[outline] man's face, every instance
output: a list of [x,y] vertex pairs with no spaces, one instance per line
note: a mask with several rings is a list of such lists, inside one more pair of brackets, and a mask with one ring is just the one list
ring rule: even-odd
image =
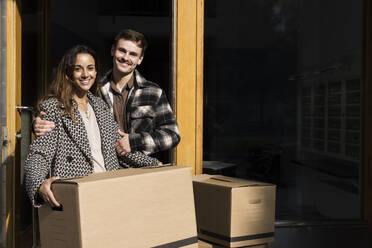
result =
[[116,46],[117,47],[113,46],[111,50],[111,54],[113,57],[113,66],[116,71],[124,75],[127,75],[133,72],[137,65],[141,64],[141,63],[143,59],[142,52],[142,48],[138,46],[135,42],[128,40],[123,39],[119,39]]

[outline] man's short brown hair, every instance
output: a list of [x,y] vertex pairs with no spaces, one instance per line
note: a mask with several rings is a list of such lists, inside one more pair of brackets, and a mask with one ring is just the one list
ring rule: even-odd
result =
[[119,31],[119,33],[115,36],[113,44],[116,47],[119,40],[122,39],[132,41],[136,43],[141,49],[142,47],[142,53],[141,55],[143,56],[148,45],[147,41],[144,35],[141,33],[134,30],[128,29],[122,29],[124,30]]

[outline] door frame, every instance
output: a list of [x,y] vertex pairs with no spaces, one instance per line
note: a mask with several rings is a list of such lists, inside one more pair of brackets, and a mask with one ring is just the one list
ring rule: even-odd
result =
[[204,38],[204,0],[174,0],[176,7],[176,18],[174,18],[176,29],[173,33],[176,41],[174,53],[176,70],[175,77],[175,111],[181,135],[181,143],[176,147],[175,158],[176,165],[187,166],[191,166],[194,174],[198,174],[202,173],[203,148],[203,60]]
[[5,44],[6,52],[6,75],[5,77],[6,99],[1,99],[6,105],[4,116],[6,116],[5,126],[2,126],[2,142],[1,147],[2,153],[1,162],[1,166],[5,168],[5,185],[6,189],[5,206],[6,224],[5,222],[6,238],[6,247],[16,247],[16,206],[16,194],[17,190],[16,185],[17,178],[16,171],[19,165],[18,161],[17,144],[17,135],[20,130],[20,116],[15,108],[21,104],[21,17],[20,10],[21,8],[19,0],[6,0],[4,6],[6,14],[6,46]]

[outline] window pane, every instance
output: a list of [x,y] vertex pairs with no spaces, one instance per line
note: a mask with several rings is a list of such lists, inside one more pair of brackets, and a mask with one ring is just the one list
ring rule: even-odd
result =
[[360,178],[361,164],[361,137],[362,55],[363,1],[336,2],[329,0],[227,1],[216,0],[205,2],[205,29],[204,143],[203,172],[223,174],[269,182],[277,184],[277,219],[361,219],[361,182]]

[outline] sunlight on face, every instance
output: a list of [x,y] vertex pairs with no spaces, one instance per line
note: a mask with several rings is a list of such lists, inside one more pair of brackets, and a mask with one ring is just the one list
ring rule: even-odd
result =
[[92,55],[85,53],[79,53],[81,54],[77,54],[75,65],[73,71],[73,77],[72,81],[73,81],[76,91],[77,94],[86,94],[87,92],[91,87],[94,83],[96,78],[97,72],[95,64],[95,61]]

